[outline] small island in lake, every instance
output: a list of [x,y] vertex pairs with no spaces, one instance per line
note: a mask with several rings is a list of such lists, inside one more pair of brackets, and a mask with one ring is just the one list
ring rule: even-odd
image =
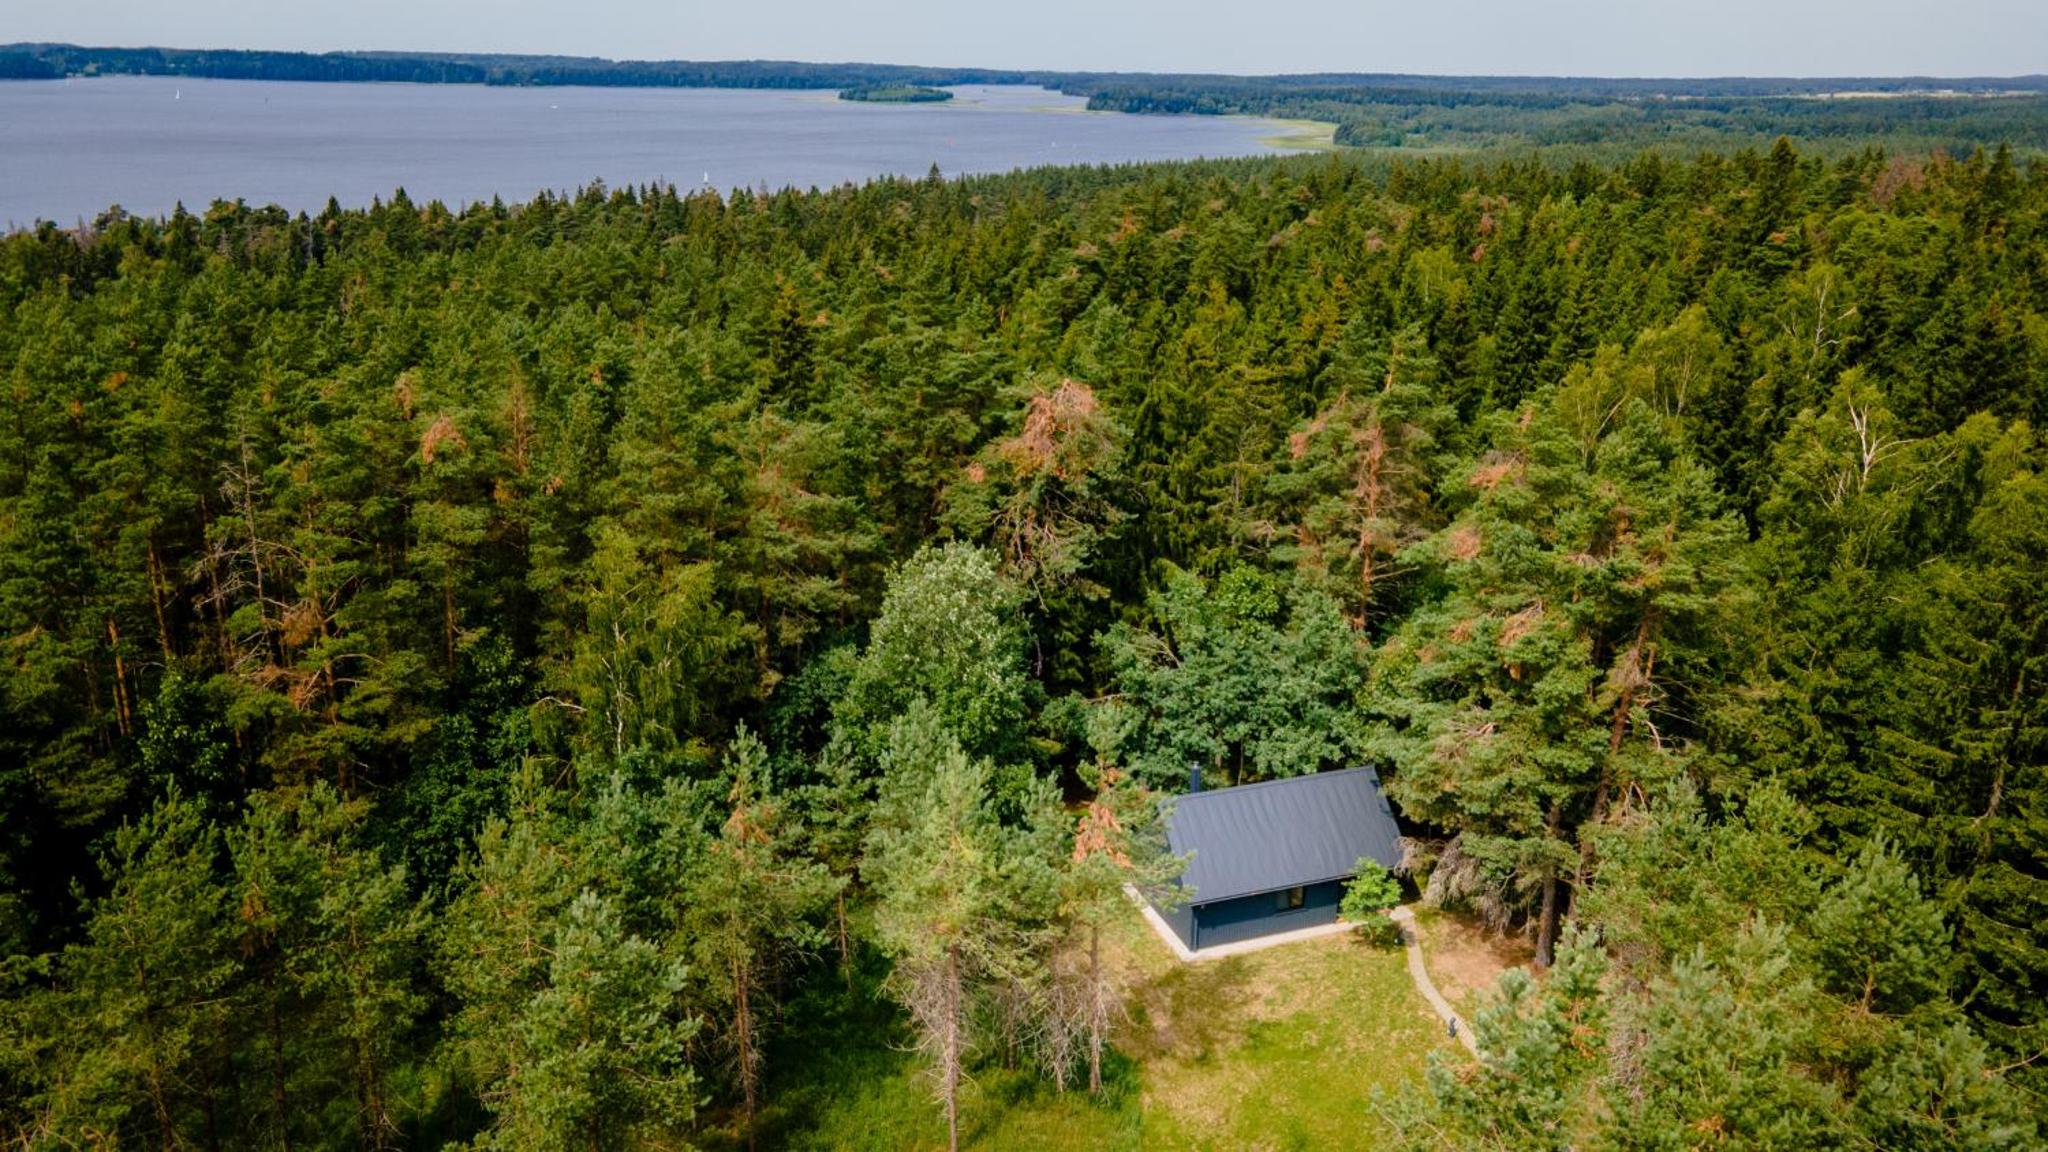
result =
[[848,101],[886,103],[933,103],[951,101],[955,94],[945,89],[919,85],[893,84],[889,85],[864,85],[847,88],[839,91],[839,99]]

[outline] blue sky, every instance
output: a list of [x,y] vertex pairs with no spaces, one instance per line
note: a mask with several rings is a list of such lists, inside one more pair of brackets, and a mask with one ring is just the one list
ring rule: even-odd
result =
[[314,0],[0,0],[0,39],[319,50],[350,48],[543,52],[639,58],[779,58],[1081,69],[1262,73],[1312,70],[1630,76],[1773,75],[2002,75],[2048,72],[2048,0],[1265,0],[1024,0],[996,5],[962,0]]

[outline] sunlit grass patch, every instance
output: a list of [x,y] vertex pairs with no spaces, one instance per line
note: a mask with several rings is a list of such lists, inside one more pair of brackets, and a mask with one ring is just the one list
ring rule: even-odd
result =
[[1335,135],[1337,124],[1321,121],[1265,118],[1279,129],[1259,141],[1265,146],[1293,151],[1327,151],[1336,149]]
[[[987,1053],[961,1098],[962,1145],[979,1149],[1371,1149],[1381,1143],[1373,1096],[1420,1081],[1426,1052],[1447,1041],[1409,980],[1401,951],[1374,949],[1349,936],[1328,937],[1189,966],[1175,960],[1134,913],[1104,941],[1107,958],[1129,973],[1132,1013],[1118,1028],[1100,1100],[1076,1090],[1062,1094],[1034,1071],[1006,1069]],[[927,1092],[898,1013],[874,994],[879,965],[863,974],[852,997],[825,988],[791,1010],[791,1019],[816,1021],[783,1041],[759,1133],[761,1147],[866,1150],[943,1148],[944,1117]],[[707,1148],[742,1147],[737,1133],[728,1127],[699,1137]]]
[[1333,936],[1166,971],[1142,988],[1130,1032],[1121,1042],[1139,1063],[1144,1090],[1145,1146],[1151,1148],[1310,1149],[1374,1148],[1381,1143],[1372,1098],[1419,1081],[1428,1050],[1447,1041],[1409,980],[1401,951],[1371,948],[1351,936]]

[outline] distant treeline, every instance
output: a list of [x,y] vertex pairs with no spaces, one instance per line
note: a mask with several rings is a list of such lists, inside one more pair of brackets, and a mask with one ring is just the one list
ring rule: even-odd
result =
[[1844,154],[1879,140],[1897,151],[1967,153],[1976,147],[2008,143],[2028,152],[2048,151],[2048,78],[2029,77],[2006,80],[1846,79],[1676,81],[1462,77],[1189,77],[1111,78],[1084,91],[1093,109],[1136,113],[1261,115],[1334,122],[1336,143],[1350,147],[1471,151],[1503,148],[1569,152],[1572,158],[1614,159],[1650,148],[1676,156],[1705,149],[1766,145],[1780,135]]
[[50,62],[24,52],[9,51],[0,53],[0,79],[59,79],[63,74],[57,66]]
[[1516,107],[1553,107],[1588,101],[1822,96],[1839,93],[2048,94],[2048,76],[1953,78],[1911,77],[1640,79],[1322,73],[1255,77],[1221,75],[1076,72],[787,61],[640,61],[568,56],[458,53],[354,52],[323,53],[159,48],[110,48],[41,43],[0,44],[0,66],[2,75],[38,76],[112,74],[174,75],[228,79],[803,89],[980,84],[1038,84],[1146,112],[1233,113],[1262,102],[1323,100],[1348,104],[1379,101],[1494,104]]
[[369,81],[547,86],[690,87],[802,89],[979,84],[1057,84],[1068,78],[1058,73],[860,64],[826,64],[779,61],[620,61],[591,57],[440,53],[353,52],[314,53],[153,48],[102,48],[55,44],[0,44],[0,61],[15,59],[46,66],[26,76],[136,74],[212,78],[344,82]]
[[2009,142],[2024,154],[2048,153],[2048,76],[1956,78],[1904,77],[1645,79],[1324,74],[1254,77],[1189,74],[1092,73],[777,61],[621,61],[594,57],[356,52],[327,54],[18,44],[0,46],[0,78],[133,74],[272,80],[606,86],[874,90],[933,89],[966,84],[1032,84],[1087,98],[1091,109],[1134,113],[1263,115],[1334,123],[1336,143],[1357,148],[1447,151],[1513,149],[1576,159],[1612,160],[1650,148],[1670,155],[1758,146],[1784,136],[1842,156],[1877,143],[1902,152],[1965,154],[1977,147]]
[[48,78],[115,74],[184,76],[244,80],[348,82],[480,83],[487,82],[486,70],[446,57],[332,53],[322,54],[258,51],[139,48],[92,48],[47,44],[19,44],[0,47],[0,76],[16,78]]

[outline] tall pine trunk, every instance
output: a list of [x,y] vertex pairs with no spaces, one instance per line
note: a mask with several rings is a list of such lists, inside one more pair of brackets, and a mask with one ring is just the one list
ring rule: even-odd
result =
[[1640,690],[1648,686],[1655,659],[1654,632],[1655,612],[1649,612],[1641,619],[1633,645],[1623,656],[1621,666],[1627,670],[1611,716],[1607,758],[1603,761],[1590,818],[1581,828],[1578,836],[1580,858],[1573,880],[1567,918],[1576,922],[1578,900],[1592,874],[1595,863],[1594,832],[1606,819],[1615,783],[1613,772],[1632,722],[1632,713]]
[[755,1147],[755,1119],[758,1089],[754,1056],[749,979],[745,963],[736,957],[731,968],[735,991],[735,1035],[743,1100],[744,1124],[750,1151]]
[[844,884],[842,884],[836,896],[836,926],[840,966],[848,991],[853,988],[853,971]]
[[[1545,865],[1545,880],[1534,960],[1537,969],[1548,969],[1553,962],[1554,947],[1558,932],[1560,878],[1556,864]],[[1553,800],[1546,822],[1546,845],[1555,840],[1560,829],[1562,817],[1561,803]]]
[[1100,1095],[1102,1089],[1101,1066],[1105,1026],[1105,998],[1100,967],[1099,942],[1100,929],[1099,924],[1090,923],[1089,985],[1090,995],[1089,1007],[1089,1090],[1092,1095]]
[[151,592],[152,606],[158,630],[160,648],[167,668],[175,662],[165,605],[169,595],[161,561],[158,556],[153,532],[145,534],[146,552],[146,570]]
[[267,959],[264,969],[268,1003],[268,1037],[271,1050],[271,1091],[274,1120],[278,1127],[280,1147],[285,1152],[290,1152],[290,1110],[288,1104],[286,1082],[286,1063],[282,1024],[278,1008],[276,961],[274,953]]
[[959,1152],[959,1136],[957,1091],[960,1078],[962,1014],[962,995],[958,945],[954,944],[947,949],[945,987],[945,1018],[943,1026],[941,1062],[941,1086],[945,1104],[949,1138],[949,1152]]
[[153,1057],[147,1075],[149,1094],[161,1144],[165,1152],[175,1152],[177,1145],[176,1131],[168,1101],[164,1075],[161,1062]]

